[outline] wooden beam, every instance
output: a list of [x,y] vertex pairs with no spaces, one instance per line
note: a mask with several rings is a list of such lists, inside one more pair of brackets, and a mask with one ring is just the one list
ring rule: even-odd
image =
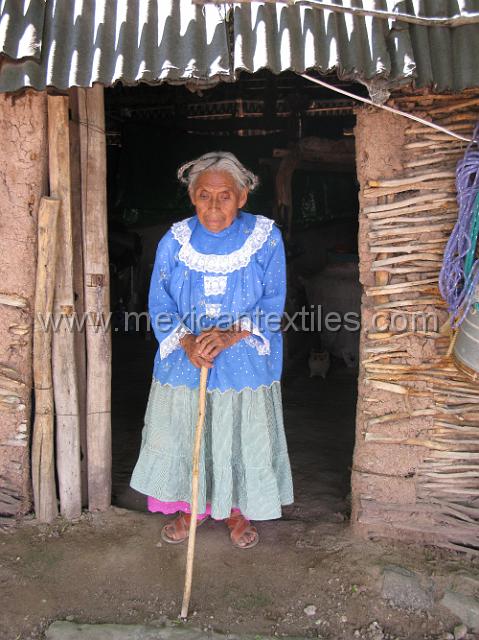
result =
[[72,225],[70,169],[69,122],[68,110],[69,102],[68,96],[54,96],[48,95],[49,174],[51,195],[58,198],[61,202],[58,230],[57,271],[54,305],[54,317],[60,321],[53,334],[53,378],[56,416],[56,456],[61,512],[68,519],[78,518],[81,514],[80,428],[77,375],[75,359],[75,347],[74,322],[75,310],[73,284],[73,248]]
[[111,469],[112,463],[111,440],[111,334],[109,324],[101,324],[109,319],[109,271],[107,225],[106,165],[106,147],[104,101],[104,90],[102,85],[96,83],[92,88],[78,89],[80,132],[82,203],[85,311],[87,315],[86,331],[87,351],[87,426],[89,507],[90,511],[107,509],[111,502]]
[[[223,118],[211,118],[205,117],[204,119],[190,118],[182,118],[172,119],[168,122],[164,122],[160,119],[155,123],[160,128],[171,128],[173,125],[177,130],[192,131],[196,131],[204,133],[210,132],[213,134],[218,131],[232,132],[247,129],[251,130],[274,131],[278,130],[286,132],[290,124],[290,118],[286,117],[271,117],[271,118],[248,116],[239,118],[235,116],[228,116]],[[148,126],[154,124],[149,121]]]
[[[69,124],[70,142],[70,161],[71,183],[73,253],[73,279],[75,306],[75,311],[78,317],[84,317],[84,294],[82,226],[80,130],[78,107],[78,88],[73,88],[69,90],[70,96],[70,111],[71,115]],[[77,370],[77,375],[79,410],[81,466],[81,485],[82,507],[88,507],[88,466],[86,416],[86,338],[84,326],[81,330],[75,331],[75,358]]]
[[50,329],[45,329],[44,321],[52,314],[55,283],[57,236],[57,221],[60,209],[60,200],[43,196],[40,202],[38,218],[38,255],[36,279],[34,318],[33,357],[35,411],[32,440],[32,480],[34,499],[34,508],[36,516],[40,521],[51,522],[58,513],[55,478],[54,443],[54,405],[53,398],[51,352],[52,337]]

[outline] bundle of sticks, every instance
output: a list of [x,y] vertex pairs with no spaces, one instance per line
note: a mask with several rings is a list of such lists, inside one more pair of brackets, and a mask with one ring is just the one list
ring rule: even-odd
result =
[[[439,294],[438,279],[444,248],[457,217],[455,182],[455,168],[466,147],[466,143],[414,123],[406,129],[402,175],[393,179],[370,180],[361,193],[363,235],[367,237],[370,263],[375,282],[365,287],[366,307],[363,317],[363,331],[361,373],[366,390],[359,409],[363,413],[361,434],[365,443],[386,447],[399,445],[414,449],[419,463],[408,471],[415,485],[416,504],[400,505],[383,502],[372,495],[362,495],[360,521],[372,529],[388,527],[400,537],[407,531],[416,533],[434,544],[479,554],[479,396],[476,386],[457,370],[450,356],[451,331],[444,302]],[[471,135],[478,118],[479,97],[472,92],[465,96],[404,95],[395,99],[395,105],[466,135]],[[438,321],[432,327],[425,323],[419,326],[414,322],[425,311]],[[400,314],[403,324],[399,330],[395,328],[393,319]],[[369,470],[357,470],[358,475],[368,476]],[[404,518],[406,510],[415,517]]]

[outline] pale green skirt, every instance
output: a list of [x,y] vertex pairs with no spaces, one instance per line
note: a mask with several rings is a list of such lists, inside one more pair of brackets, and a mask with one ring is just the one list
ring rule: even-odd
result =
[[[206,503],[211,503],[211,516],[217,520],[229,517],[232,506],[239,508],[245,517],[256,520],[281,518],[281,506],[293,503],[293,486],[283,422],[280,382],[274,382],[271,386],[239,391],[208,391],[204,430],[200,458],[200,469],[198,513],[206,512]],[[192,455],[198,408],[198,389],[191,389],[185,386],[173,387],[153,380],[146,410],[140,452],[130,480],[130,486],[140,492],[163,501],[191,501]]]

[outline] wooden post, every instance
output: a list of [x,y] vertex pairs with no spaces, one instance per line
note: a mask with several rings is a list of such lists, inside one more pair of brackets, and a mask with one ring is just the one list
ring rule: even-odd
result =
[[106,173],[106,145],[103,85],[95,84],[92,88],[78,89],[80,130],[83,229],[84,283],[85,311],[87,315],[86,333],[87,349],[87,427],[89,510],[105,510],[111,505],[111,466],[112,462],[111,441],[111,331],[109,321],[109,270],[107,224]]
[[206,399],[208,372],[209,371],[207,367],[201,366],[200,379],[197,423],[195,429],[195,435],[192,465],[192,473],[191,516],[189,531],[187,554],[187,560],[183,598],[180,616],[183,620],[187,618],[191,594],[196,532],[197,525],[198,503],[199,475],[199,461],[206,410]]
[[38,256],[36,280],[34,319],[33,356],[35,411],[32,440],[32,480],[34,499],[34,508],[36,516],[40,521],[51,522],[58,514],[55,480],[54,441],[54,422],[51,355],[51,327],[46,328],[46,323],[51,315],[53,307],[56,261],[57,220],[60,209],[60,201],[54,198],[43,197],[40,202],[38,221]]
[[[73,279],[75,310],[77,317],[84,317],[84,287],[82,229],[81,182],[80,129],[78,107],[78,91],[76,87],[69,90],[70,98],[70,110],[71,116],[69,125],[70,141],[70,160],[73,246]],[[88,507],[88,467],[86,417],[86,346],[85,327],[75,332],[75,358],[77,370],[77,378],[79,410],[81,465],[81,483],[82,507]]]
[[[390,320],[389,313],[385,311],[383,315],[377,318],[376,326],[375,330],[384,331],[388,329]],[[390,280],[390,275],[388,271],[377,271],[375,274],[375,282],[377,286],[386,286]],[[381,295],[374,301],[379,304],[389,302],[389,295]],[[392,201],[390,196],[378,197],[378,203],[381,204],[389,203]],[[376,260],[381,260],[390,257],[385,253],[378,253],[375,257]]]
[[54,305],[54,316],[60,322],[53,335],[53,376],[56,416],[56,451],[61,513],[68,519],[80,517],[81,513],[80,429],[77,378],[75,359],[75,310],[73,290],[73,248],[71,202],[68,96],[48,96],[49,179],[51,195],[60,199],[61,203],[58,230],[57,272]]

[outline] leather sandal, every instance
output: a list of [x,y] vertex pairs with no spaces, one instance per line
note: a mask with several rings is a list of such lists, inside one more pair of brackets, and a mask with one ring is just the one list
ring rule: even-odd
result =
[[[164,526],[161,531],[161,536],[162,540],[170,544],[177,544],[181,543],[188,538],[191,516],[192,515],[181,512],[179,516],[165,525]],[[180,535],[180,538],[171,538],[168,534],[169,529]],[[207,520],[208,516],[197,520],[197,528]]]
[[[257,545],[259,541],[259,535],[256,528],[240,513],[236,513],[224,520],[230,532],[230,536],[233,546],[240,549],[248,549]],[[246,532],[250,532],[255,535],[251,541],[242,544],[238,541]]]

